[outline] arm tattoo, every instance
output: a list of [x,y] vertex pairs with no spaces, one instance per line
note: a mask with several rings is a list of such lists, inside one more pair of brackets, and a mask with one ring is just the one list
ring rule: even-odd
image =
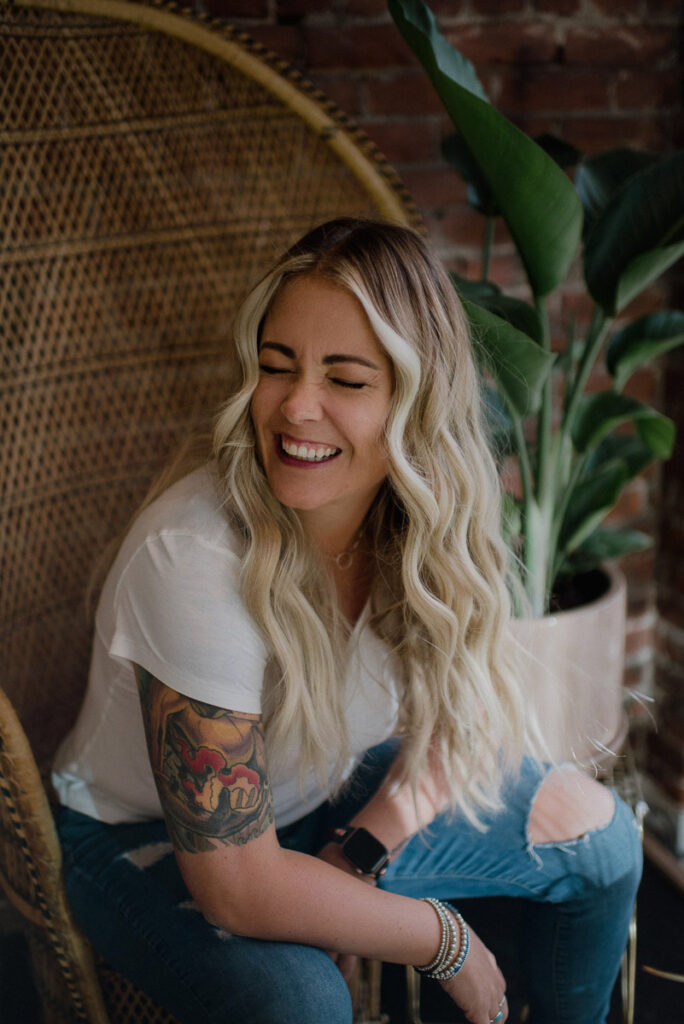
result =
[[274,819],[271,792],[266,769],[263,731],[259,715],[238,713],[188,698],[167,687],[145,670],[135,666],[151,762],[171,838],[178,847],[189,852],[208,851],[221,844],[244,844],[263,833]]

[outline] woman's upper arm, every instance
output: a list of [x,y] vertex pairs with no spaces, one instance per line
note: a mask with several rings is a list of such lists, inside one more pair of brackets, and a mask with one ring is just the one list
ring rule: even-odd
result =
[[151,763],[170,836],[177,850],[197,854],[243,846],[263,835],[273,823],[273,803],[265,762],[263,729],[260,716],[232,711],[194,700],[171,689],[144,669],[135,666]]

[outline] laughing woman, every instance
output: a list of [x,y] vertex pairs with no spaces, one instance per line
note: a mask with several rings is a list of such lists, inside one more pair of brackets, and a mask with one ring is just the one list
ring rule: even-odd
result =
[[449,280],[420,237],[403,227],[345,219],[325,224],[300,240],[251,293],[234,326],[241,382],[216,421],[213,456],[148,503],[131,526],[105,581],[98,608],[89,685],[83,709],[54,766],[69,896],[78,923],[104,958],[185,1024],[349,1024],[352,1009],[344,978],[355,955],[415,965],[444,988],[472,1024],[507,1021],[506,983],[492,955],[448,900],[500,894],[524,899],[526,924],[521,950],[535,1024],[601,1024],[623,952],[640,869],[639,835],[630,811],[614,794],[569,766],[551,768],[523,753],[536,748],[524,687],[515,671],[497,479],[482,431],[478,384],[464,317]]

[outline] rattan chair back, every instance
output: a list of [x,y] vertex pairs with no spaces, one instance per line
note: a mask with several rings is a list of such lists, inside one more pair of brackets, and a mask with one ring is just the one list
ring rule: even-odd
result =
[[[159,2],[129,3],[108,0],[0,0],[0,237],[1,422],[0,453],[0,683],[22,723],[3,721],[2,744],[22,726],[29,740],[20,758],[3,745],[0,873],[6,890],[57,956],[53,980],[40,982],[53,999],[51,1019],[97,1019],[97,999],[82,988],[78,953],[58,949],[53,938],[70,923],[60,883],[59,850],[30,749],[44,778],[56,746],[74,719],[86,682],[91,627],[84,598],[96,558],[122,530],[173,447],[189,433],[206,428],[229,387],[231,321],[238,301],[276,255],[306,229],[337,214],[378,216],[419,226],[416,212],[393,171],[360,131],[290,68],[231,28]],[[136,1007],[129,1012],[108,1002],[112,1020],[161,1020]],[[47,891],[56,892],[63,918],[47,907]],[[41,828],[27,832],[33,814]],[[64,1017],[55,1008],[64,995]]]

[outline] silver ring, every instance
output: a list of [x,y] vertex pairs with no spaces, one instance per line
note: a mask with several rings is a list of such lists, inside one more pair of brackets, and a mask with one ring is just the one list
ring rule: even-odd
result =
[[503,1009],[501,1009],[495,1017],[490,1019],[490,1024],[495,1024],[503,1018]]

